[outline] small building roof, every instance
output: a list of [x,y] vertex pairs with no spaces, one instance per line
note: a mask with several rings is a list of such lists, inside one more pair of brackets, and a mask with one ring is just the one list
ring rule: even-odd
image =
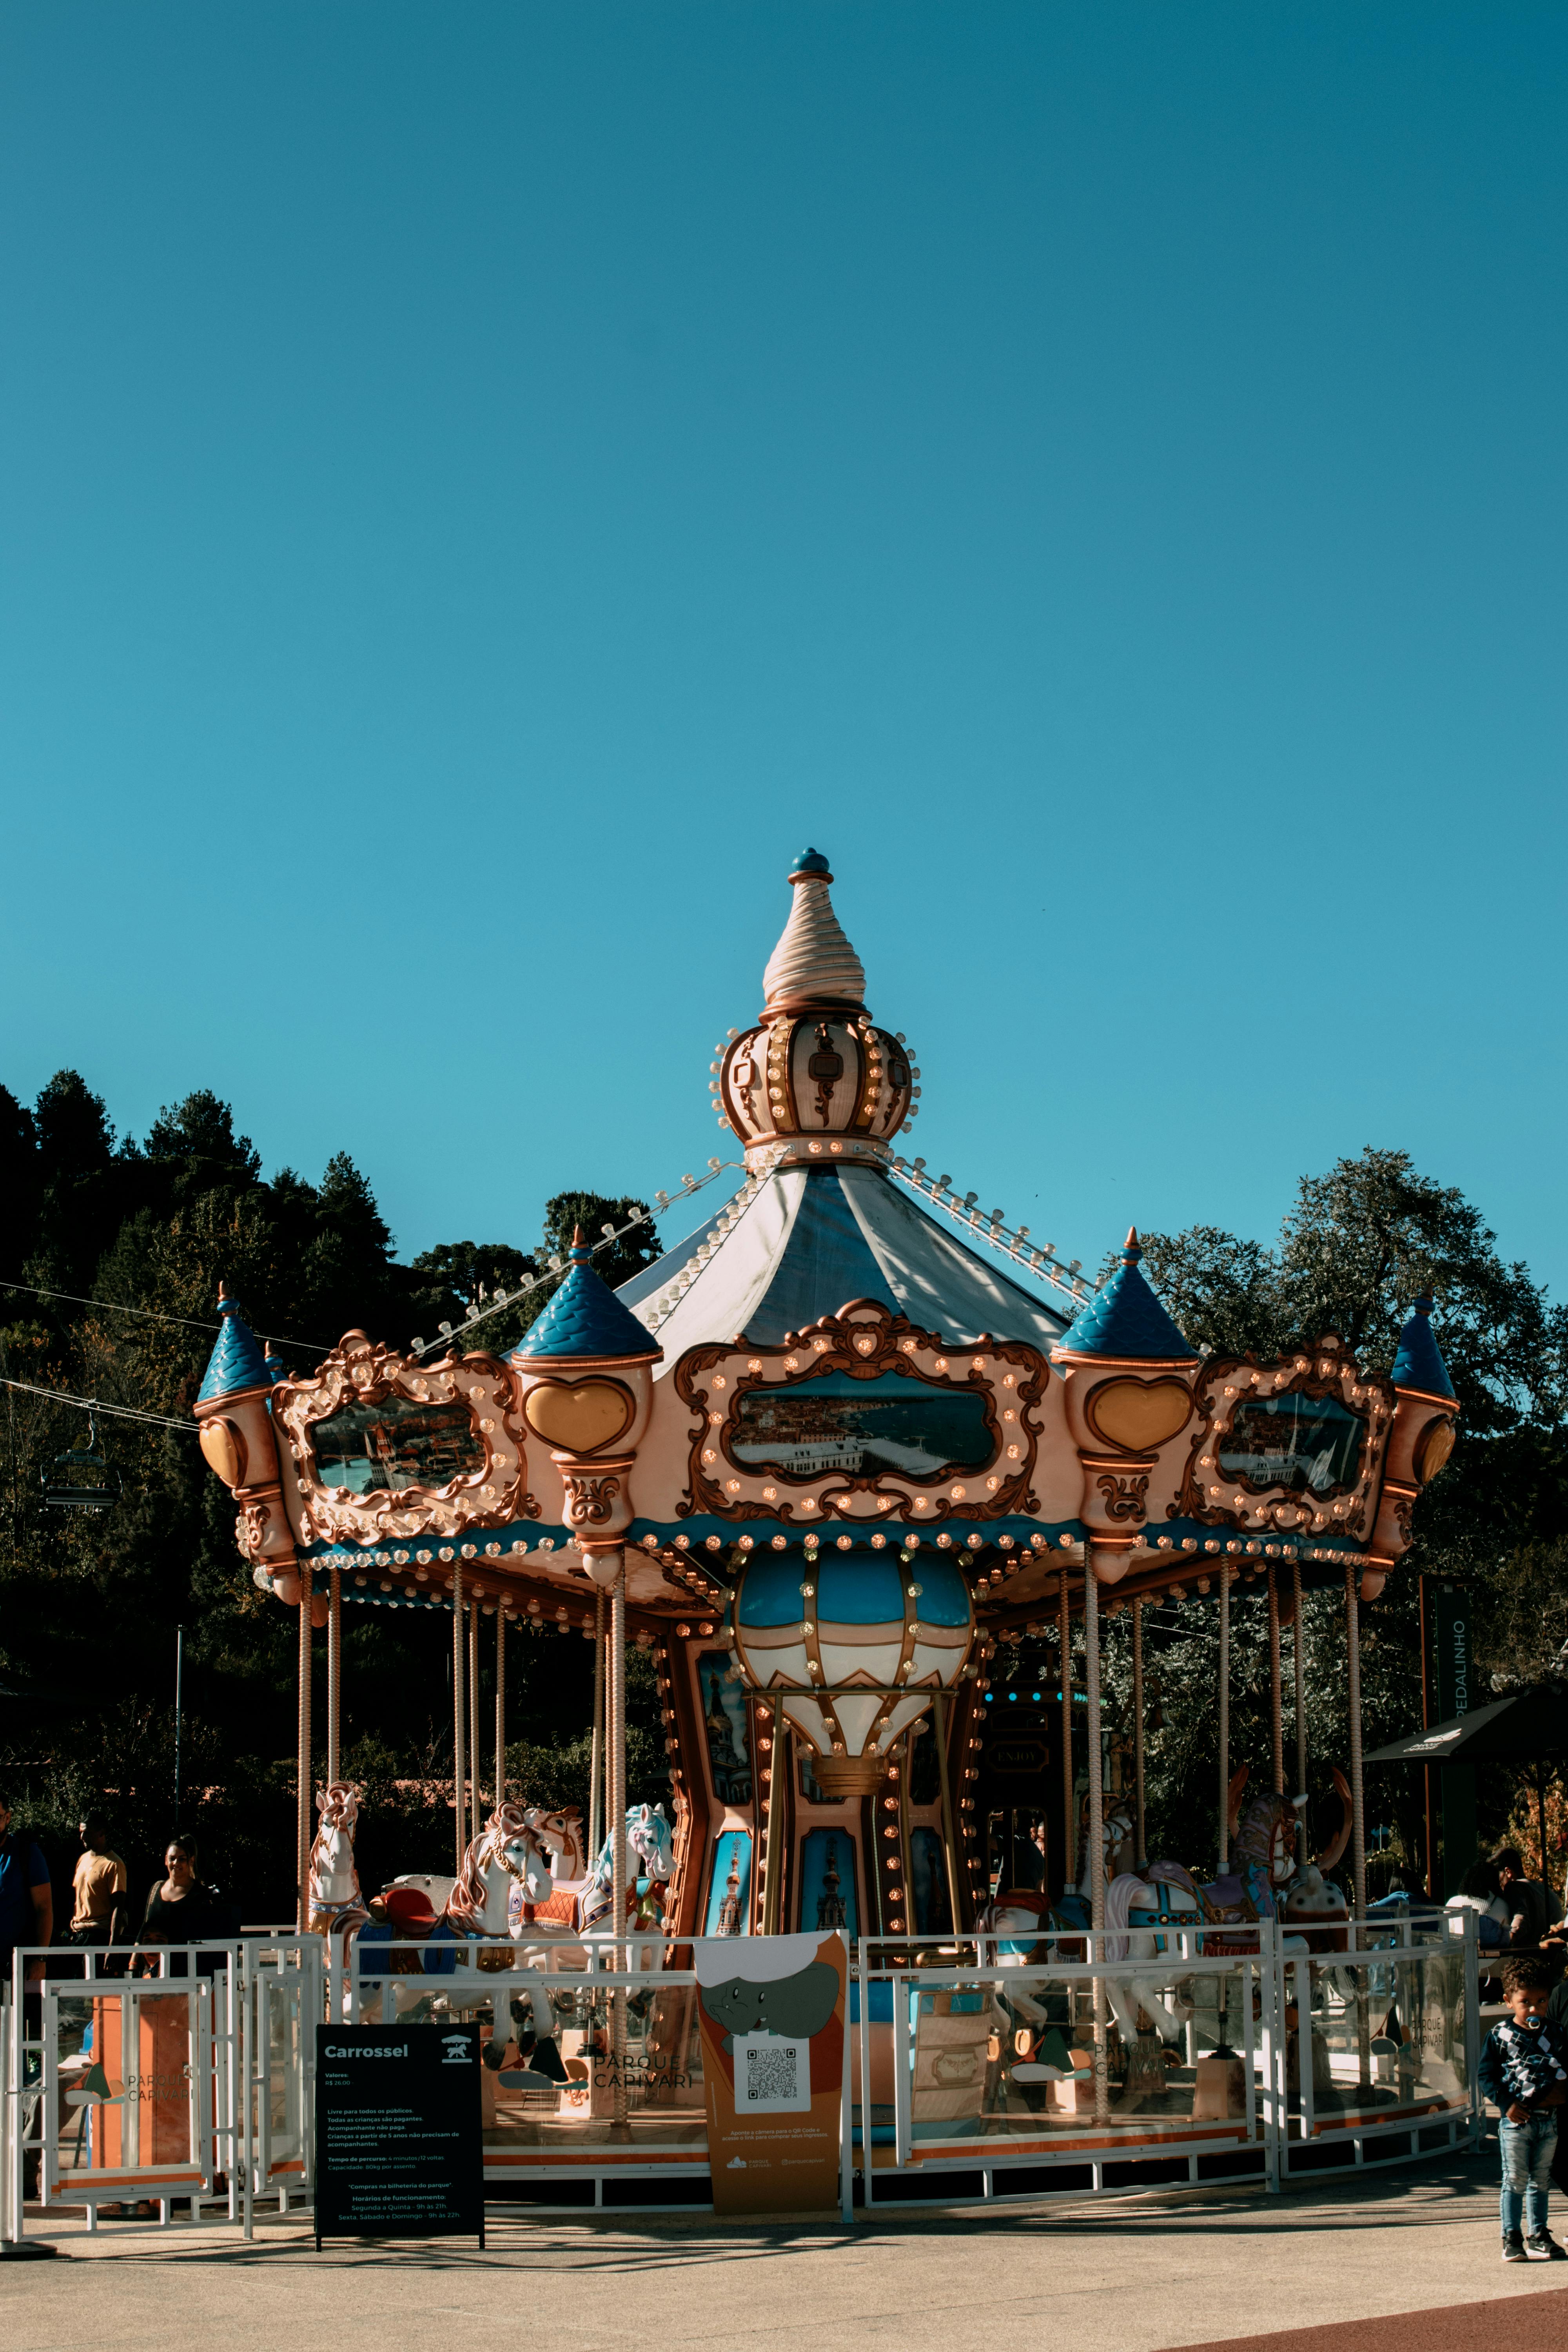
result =
[[580,1358],[658,1358],[663,1351],[644,1325],[621,1302],[590,1264],[590,1252],[578,1230],[570,1251],[567,1274],[542,1313],[513,1352],[515,1360]]
[[1392,1371],[1394,1385],[1452,1399],[1456,1394],[1430,1326],[1429,1318],[1435,1300],[1428,1295],[1413,1301],[1413,1312],[1402,1329],[1400,1343]]
[[247,1390],[269,1387],[272,1381],[258,1341],[244,1319],[238,1301],[229,1298],[220,1286],[218,1307],[221,1328],[195,1402],[205,1402]]
[[1196,1352],[1180,1331],[1141,1272],[1142,1248],[1134,1227],[1129,1233],[1121,1265],[1078,1317],[1052,1352],[1058,1356],[1072,1354],[1151,1360],[1194,1359]]

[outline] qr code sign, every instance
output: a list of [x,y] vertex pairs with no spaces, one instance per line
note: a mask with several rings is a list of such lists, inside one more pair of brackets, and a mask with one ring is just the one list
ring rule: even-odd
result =
[[757,2034],[735,2040],[737,2110],[749,2113],[808,2112],[811,2105],[809,2042]]

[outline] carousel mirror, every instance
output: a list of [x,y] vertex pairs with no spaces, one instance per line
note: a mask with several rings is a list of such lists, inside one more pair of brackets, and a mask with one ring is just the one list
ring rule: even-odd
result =
[[374,1403],[355,1402],[307,1426],[319,1482],[357,1495],[419,1488],[435,1489],[484,1470],[487,1452],[468,1404],[458,1402],[423,1402],[390,1395]]

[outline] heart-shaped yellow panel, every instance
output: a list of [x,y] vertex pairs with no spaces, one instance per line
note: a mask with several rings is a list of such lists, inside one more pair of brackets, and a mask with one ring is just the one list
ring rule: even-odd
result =
[[614,1441],[631,1424],[636,1408],[632,1393],[621,1383],[598,1377],[570,1384],[546,1380],[528,1391],[523,1411],[530,1426],[551,1445],[578,1454],[589,1454]]
[[1120,1448],[1140,1452],[1152,1450],[1174,1436],[1185,1424],[1192,1408],[1191,1395],[1184,1383],[1169,1377],[1146,1382],[1133,1378],[1115,1378],[1092,1390],[1085,1403],[1086,1418],[1094,1433]]

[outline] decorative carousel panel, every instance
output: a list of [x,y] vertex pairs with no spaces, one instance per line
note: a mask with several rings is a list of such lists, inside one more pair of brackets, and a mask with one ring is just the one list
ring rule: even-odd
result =
[[863,1525],[935,1526],[945,1518],[984,1519],[1037,1510],[1032,1482],[1041,1429],[1034,1414],[1051,1377],[1045,1357],[1026,1343],[981,1340],[972,1347],[950,1347],[876,1301],[859,1300],[773,1347],[707,1346],[689,1350],[675,1367],[676,1391],[700,1416],[691,1430],[688,1487],[678,1514],[771,1520],[805,1529],[831,1519]]
[[1329,1334],[1311,1350],[1264,1365],[1253,1358],[1211,1360],[1194,1391],[1198,1419],[1180,1492],[1167,1516],[1289,1533],[1332,1531],[1363,1538],[1373,1521],[1384,1459],[1397,1401],[1391,1384],[1380,1376],[1363,1374],[1342,1342]]
[[539,1516],[539,1506],[528,1492],[524,1440],[510,1376],[499,1360],[480,1353],[426,1365],[374,1344],[351,1333],[311,1379],[283,1380],[270,1392],[296,1533],[301,1542],[344,1541],[374,1545],[427,1535],[449,1536]]

